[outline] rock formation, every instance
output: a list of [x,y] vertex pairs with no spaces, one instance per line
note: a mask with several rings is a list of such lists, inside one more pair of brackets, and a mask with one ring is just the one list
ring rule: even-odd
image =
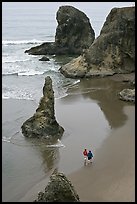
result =
[[48,57],[44,56],[43,57],[38,60],[40,61],[50,61]]
[[131,102],[135,102],[135,89],[123,89],[119,94],[119,98],[122,100]]
[[39,192],[38,197],[38,199],[34,201],[37,202],[80,202],[79,199],[79,197],[71,183],[63,173],[56,173],[51,175],[50,180],[48,184],[45,189],[45,192]]
[[39,46],[37,46],[25,51],[27,53],[35,55],[42,55],[51,54],[62,55],[66,54],[75,55],[80,55],[83,51],[85,49],[89,48],[89,47],[95,39],[95,35],[94,31],[91,26],[89,19],[84,13],[77,9],[71,6],[60,6],[58,10],[56,15],[56,19],[58,23],[56,30],[55,38],[55,42],[46,42]]
[[45,83],[43,89],[43,96],[40,101],[39,104],[38,109],[37,107],[36,112],[32,117],[25,121],[21,127],[22,129],[22,134],[23,132],[24,136],[29,137],[45,138],[50,141],[51,139],[55,138],[59,139],[62,135],[64,130],[57,122],[55,118],[54,107],[54,92],[52,86],[52,81],[50,77],[48,75],[45,79]]
[[60,72],[67,77],[74,78],[78,77],[79,78],[86,77],[101,76],[112,75],[116,73],[130,73],[135,71],[135,7],[127,7],[123,8],[113,8],[107,17],[99,36],[94,41],[88,49],[81,55],[77,58],[73,59],[72,61],[65,65],[60,68]]

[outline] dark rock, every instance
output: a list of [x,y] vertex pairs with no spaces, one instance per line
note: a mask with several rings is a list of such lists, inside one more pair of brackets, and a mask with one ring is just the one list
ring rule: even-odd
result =
[[58,11],[56,17],[58,24],[56,31],[55,40],[55,44],[57,48],[59,54],[63,54],[64,52],[70,54],[81,54],[84,48],[85,49],[86,49],[91,45],[95,38],[95,34],[93,29],[92,28],[88,17],[82,12],[75,8],[71,6],[61,6]]
[[48,54],[51,55],[55,54],[55,43],[53,42],[46,42],[38,46],[33,47],[28,50],[27,50],[24,52],[30,54],[35,55],[44,55]]
[[48,184],[45,189],[45,192],[39,192],[38,195],[38,199],[34,201],[37,202],[80,202],[79,199],[79,197],[70,181],[67,178],[63,173],[55,173],[51,175],[50,180],[48,183]]
[[40,101],[37,109],[35,114],[32,117],[25,121],[21,127],[22,129],[22,134],[23,132],[24,136],[29,137],[46,138],[48,140],[50,140],[54,138],[60,138],[62,135],[64,131],[64,130],[57,122],[55,118],[54,107],[54,93],[52,87],[52,81],[50,77],[49,76],[45,78],[45,83],[43,89],[43,96]]
[[66,76],[71,78],[80,77],[84,77],[103,76],[112,75],[116,73],[130,73],[135,71],[135,7],[127,7],[123,8],[116,8],[112,9],[105,22],[102,29],[99,37],[94,40],[89,49],[85,50],[85,52],[77,58],[65,65],[60,68],[60,72]]
[[48,57],[44,56],[43,57],[38,60],[40,61],[50,61]]
[[61,6],[57,12],[56,17],[58,24],[56,31],[55,38],[55,42],[49,43],[51,42],[43,43],[43,44],[39,46],[33,47],[31,49],[24,51],[27,53],[35,55],[42,55],[51,54],[62,55],[66,54],[73,55],[80,55],[83,51],[85,49],[89,48],[89,47],[95,39],[95,35],[94,31],[91,26],[89,19],[84,13],[77,9],[71,6]]

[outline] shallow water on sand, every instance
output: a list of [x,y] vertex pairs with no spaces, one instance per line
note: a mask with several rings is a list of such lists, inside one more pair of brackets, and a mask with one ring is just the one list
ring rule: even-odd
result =
[[55,146],[47,146],[45,142],[34,139],[28,139],[23,136],[20,128],[23,122],[31,116],[32,116],[36,109],[38,104],[34,101],[26,100],[17,100],[13,99],[3,100],[2,109],[2,133],[3,137],[2,150],[2,193],[3,201],[17,201],[26,194],[29,189],[42,179],[48,177],[55,168],[67,174],[72,172],[83,166],[83,157],[82,152],[84,148],[92,149],[94,156],[104,140],[104,139],[108,137],[111,130],[121,127],[126,122],[127,118],[123,111],[124,106],[132,104],[119,100],[117,95],[119,91],[129,85],[127,83],[116,81],[108,77],[109,78],[95,79],[84,79],[69,89],[67,96],[60,99],[55,99],[55,112],[57,120],[60,125],[64,127],[65,131],[60,141],[55,141]]

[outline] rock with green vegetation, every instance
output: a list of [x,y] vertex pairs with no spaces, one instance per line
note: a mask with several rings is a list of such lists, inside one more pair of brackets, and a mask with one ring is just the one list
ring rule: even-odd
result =
[[80,202],[79,197],[70,181],[67,178],[63,173],[55,173],[51,175],[50,180],[48,183],[48,184],[45,189],[45,192],[39,192],[38,194],[38,198],[34,201],[37,202]]
[[41,138],[45,138],[50,141],[51,140],[55,138],[61,138],[62,135],[64,131],[63,127],[60,126],[56,120],[55,116],[54,107],[54,92],[52,86],[52,81],[50,77],[48,75],[45,79],[45,83],[43,89],[43,95],[39,103],[39,105],[37,109],[35,114],[27,120],[25,121],[21,127],[23,135],[27,137],[34,137]]

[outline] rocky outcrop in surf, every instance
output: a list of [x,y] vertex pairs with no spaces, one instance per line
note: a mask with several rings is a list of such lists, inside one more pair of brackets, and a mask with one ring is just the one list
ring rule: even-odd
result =
[[60,173],[53,173],[50,178],[50,182],[49,180],[48,184],[45,189],[45,193],[41,192],[38,193],[38,198],[34,201],[37,202],[80,202],[79,197],[70,181],[69,181],[65,175],[66,174]]
[[63,55],[67,54],[72,55],[80,55],[83,51],[85,49],[89,48],[90,44],[91,45],[95,38],[95,34],[88,17],[81,11],[71,6],[60,6],[58,10],[56,15],[56,19],[58,23],[56,30],[55,38],[55,42],[46,42],[38,46],[37,46],[25,51],[27,53],[34,55],[45,55],[49,54],[52,55],[54,54],[59,55]]
[[75,78],[102,76],[112,75],[116,73],[130,73],[135,71],[135,7],[126,7],[122,8],[113,8],[107,17],[105,22],[100,33],[99,37],[97,37],[88,49],[81,55],[60,68],[60,72],[66,76],[66,77]]
[[54,107],[54,92],[52,86],[52,81],[50,77],[48,75],[45,79],[45,83],[43,89],[43,95],[39,103],[39,105],[37,109],[35,114],[27,120],[25,121],[21,127],[23,135],[27,137],[34,137],[41,138],[45,138],[50,141],[51,140],[55,138],[61,138],[62,135],[64,131],[63,127],[60,126],[56,120],[55,116]]
[[43,57],[38,60],[40,61],[50,61],[48,57],[44,56]]

